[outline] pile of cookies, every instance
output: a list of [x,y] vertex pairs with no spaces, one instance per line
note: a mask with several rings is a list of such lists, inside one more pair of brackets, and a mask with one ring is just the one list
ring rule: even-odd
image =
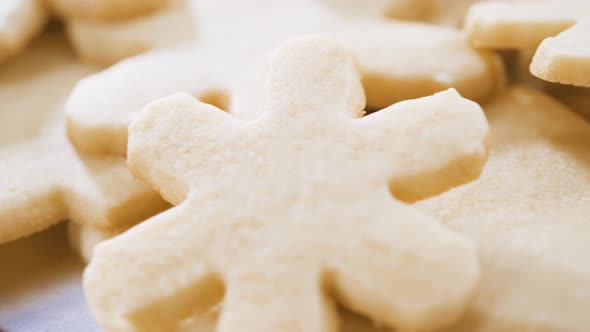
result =
[[590,124],[583,116],[590,117],[590,3],[585,0],[506,1],[442,0],[130,0],[3,0],[0,11],[0,243],[13,243],[67,220],[70,245],[88,264],[82,277],[86,302],[96,322],[106,331],[305,331],[590,332],[590,247]]

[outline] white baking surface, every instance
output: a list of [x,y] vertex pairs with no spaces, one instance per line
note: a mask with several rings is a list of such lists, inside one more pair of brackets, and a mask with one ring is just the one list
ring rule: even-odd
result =
[[97,332],[101,330],[94,321],[85,303],[81,285],[81,275],[84,266],[81,260],[69,249],[64,225],[60,225],[49,230],[21,240],[0,245],[0,332]]

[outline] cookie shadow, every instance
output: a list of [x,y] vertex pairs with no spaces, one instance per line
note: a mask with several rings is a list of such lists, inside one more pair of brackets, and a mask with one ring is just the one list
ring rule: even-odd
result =
[[0,245],[0,265],[1,269],[0,278],[0,312],[8,309],[15,304],[32,298],[56,285],[73,281],[79,282],[84,266],[82,262],[70,248],[68,242],[66,234],[66,228],[63,223],[46,231],[15,241]]

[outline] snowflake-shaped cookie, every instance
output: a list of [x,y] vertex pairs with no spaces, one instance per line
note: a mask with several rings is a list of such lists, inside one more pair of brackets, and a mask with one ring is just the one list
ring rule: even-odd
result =
[[260,118],[247,122],[181,93],[151,103],[131,124],[128,163],[136,175],[149,182],[177,206],[96,247],[92,261],[85,272],[84,286],[88,302],[99,323],[109,329],[120,331],[149,330],[193,330],[223,297],[217,331],[337,331],[334,300],[379,322],[405,329],[433,328],[454,321],[466,305],[479,277],[475,249],[470,241],[450,231],[437,220],[391,197],[407,200],[427,196],[478,176],[486,156],[487,123],[479,106],[451,90],[420,99],[403,102],[361,119],[365,102],[360,79],[351,53],[325,38],[309,37],[286,42],[271,57]]

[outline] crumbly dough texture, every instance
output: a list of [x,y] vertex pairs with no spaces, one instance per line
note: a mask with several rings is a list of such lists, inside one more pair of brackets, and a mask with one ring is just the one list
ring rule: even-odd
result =
[[[240,112],[240,99],[236,92],[248,73],[256,70],[255,62],[262,58],[284,39],[311,31],[331,34],[354,50],[359,61],[369,109],[379,109],[398,101],[425,96],[454,86],[464,97],[478,101],[487,99],[504,83],[501,65],[498,58],[491,53],[475,51],[466,42],[463,34],[453,29],[441,28],[420,24],[391,22],[379,17],[356,17],[336,15],[328,6],[319,6],[316,1],[256,0],[257,6],[242,0],[203,2],[196,10],[200,38],[196,47],[180,47],[173,50],[152,52],[129,59],[93,76],[81,80],[74,89],[67,106],[69,135],[77,149],[95,154],[125,154],[127,145],[127,127],[138,111],[150,101],[181,91],[185,92],[233,112]],[[262,17],[258,8],[267,8]]]
[[416,206],[435,213],[450,227],[477,241],[482,268],[482,279],[477,296],[461,324],[448,330],[454,332],[566,331],[571,332],[586,332],[590,323],[587,311],[590,306],[590,264],[587,258],[590,227],[590,124],[550,97],[529,87],[517,86],[484,108],[491,127],[490,156],[481,177],[476,181],[420,203]]
[[260,118],[247,122],[181,93],[150,103],[131,124],[128,163],[135,175],[153,185],[175,207],[98,246],[83,278],[86,298],[98,322],[107,329],[120,331],[149,330],[192,330],[186,327],[216,309],[220,310],[217,331],[336,331],[338,324],[331,298],[384,324],[410,329],[432,328],[450,323],[461,314],[479,280],[475,248],[470,241],[446,229],[439,221],[393,198],[389,190],[406,201],[430,195],[478,176],[486,156],[487,123],[479,106],[450,90],[429,97],[403,102],[363,118],[364,95],[352,54],[324,37],[307,37],[286,42],[271,54]]
[[47,19],[47,13],[42,0],[2,0],[0,3],[0,62],[4,61],[8,58],[22,51],[32,38],[38,34],[44,26]]
[[161,9],[167,5],[172,0],[45,0],[57,15],[65,18],[90,20],[95,21],[107,21],[128,19],[148,14]]
[[172,1],[170,5],[149,15],[126,20],[105,22],[74,19],[68,20],[66,25],[71,43],[81,57],[89,62],[104,65],[110,65],[126,58],[152,49],[172,46],[195,38],[196,31],[196,24],[193,13],[186,1],[182,0]]
[[538,48],[531,67],[531,72],[536,76],[548,81],[583,86],[588,86],[590,82],[590,29],[590,2],[585,0],[550,0],[546,1],[521,1],[517,2],[497,1],[484,2],[475,4],[471,7],[466,19],[465,28],[473,45],[480,48],[495,48],[504,49],[508,48],[523,49]]
[[80,157],[66,138],[62,106],[71,88],[78,79],[92,72],[91,68],[77,64],[64,41],[56,32],[49,32],[33,44],[32,48],[0,70],[0,98],[2,105],[0,112],[0,173],[2,177],[0,184],[0,243],[16,239],[44,229],[66,218],[105,229],[118,228],[146,218],[162,210],[166,205],[157,193],[133,178],[127,168],[124,159],[115,157],[103,158]]

